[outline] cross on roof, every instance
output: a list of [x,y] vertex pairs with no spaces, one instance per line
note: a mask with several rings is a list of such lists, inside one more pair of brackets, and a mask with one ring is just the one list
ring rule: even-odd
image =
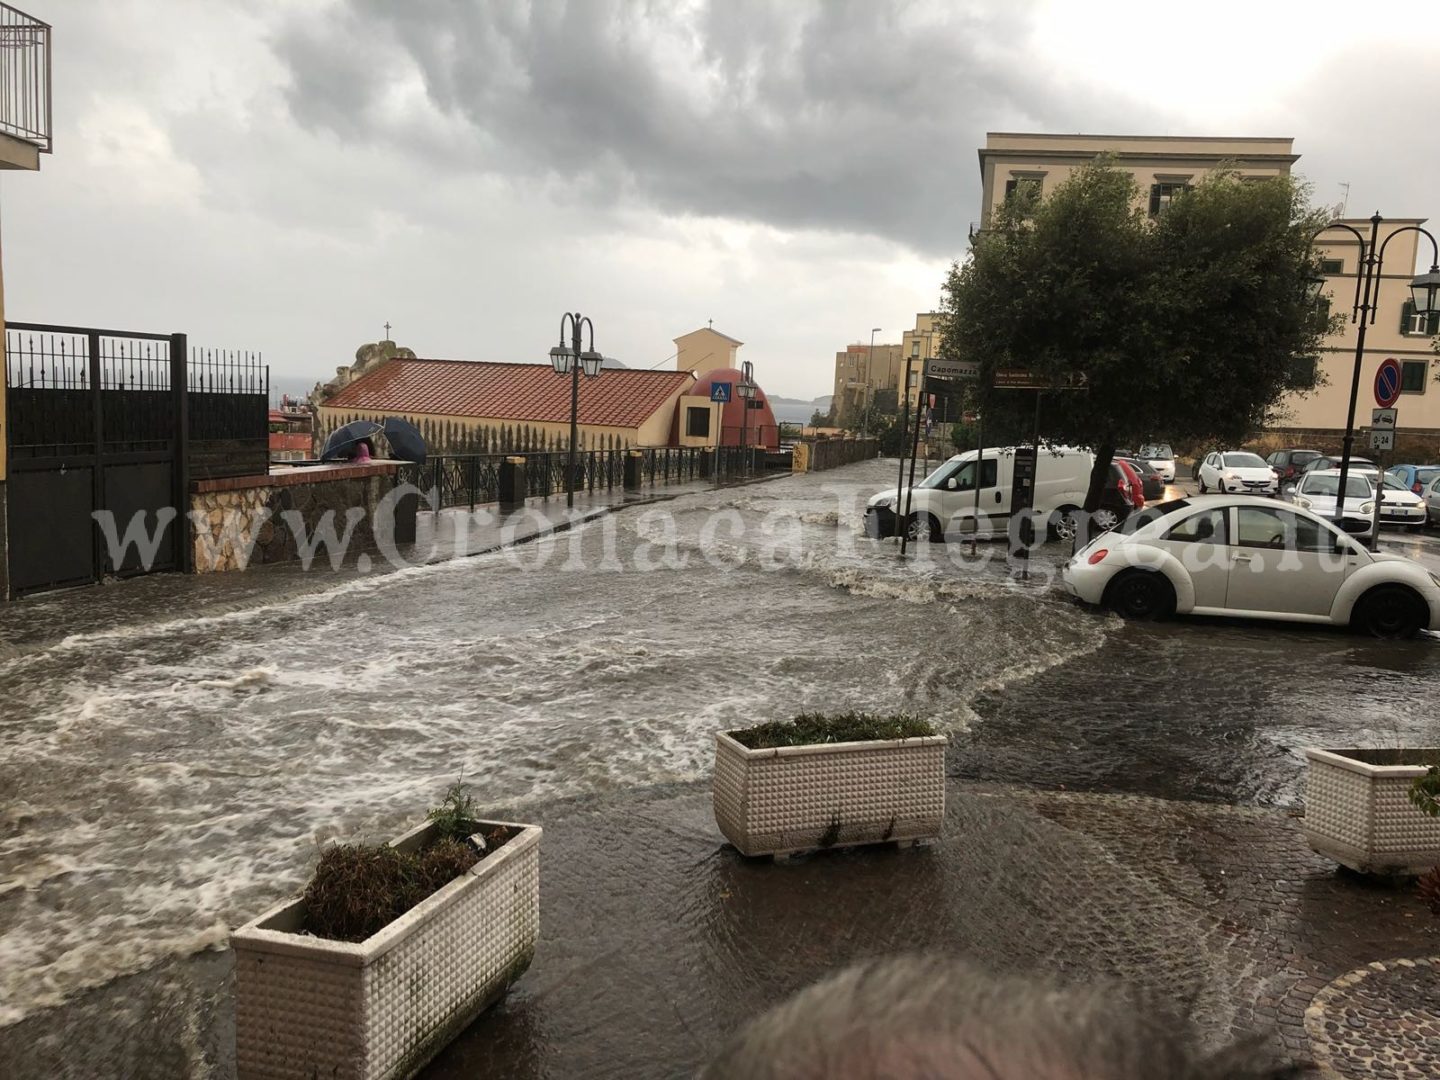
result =
[[385,340],[390,340],[390,336],[391,325],[388,321],[384,324],[385,336]]

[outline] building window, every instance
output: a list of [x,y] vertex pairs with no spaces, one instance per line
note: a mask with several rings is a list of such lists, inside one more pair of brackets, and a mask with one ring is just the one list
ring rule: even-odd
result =
[[762,410],[765,406],[764,400],[751,398],[746,400],[747,409],[757,410]]
[[1404,335],[1433,337],[1440,333],[1440,312],[1421,314],[1416,312],[1413,300],[1406,300],[1402,307],[1400,323],[1400,332]]
[[686,437],[708,438],[710,434],[710,423],[711,409],[707,407],[688,406],[686,410]]
[[1421,361],[1403,361],[1402,366],[1401,391],[1407,393],[1425,393],[1429,367],[1428,361]]
[[1343,266],[1343,260],[1339,259],[1322,259],[1320,265],[1320,271],[1322,275],[1329,276],[1335,276],[1342,275],[1344,271]]
[[1151,184],[1149,203],[1149,213],[1151,217],[1157,217],[1170,207],[1175,197],[1189,190],[1191,185],[1184,183],[1176,183],[1167,182]]

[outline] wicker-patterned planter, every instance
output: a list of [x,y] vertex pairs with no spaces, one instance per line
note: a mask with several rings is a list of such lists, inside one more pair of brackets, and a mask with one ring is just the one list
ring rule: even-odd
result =
[[[538,933],[540,827],[483,821],[522,830],[499,849],[362,943],[344,943],[301,934],[305,901],[296,898],[282,904],[231,934],[231,945],[236,955],[236,1023],[237,1071],[240,1078],[335,1078],[377,1080],[412,1076],[528,968]],[[426,822],[390,843],[404,850],[416,850],[432,838],[434,825]]]
[[1440,863],[1440,818],[1428,817],[1409,802],[1408,794],[1413,780],[1427,772],[1426,762],[1440,763],[1439,749],[1307,749],[1308,771],[1304,829],[1311,848],[1351,869],[1364,873],[1419,874]]
[[776,855],[819,848],[888,842],[928,840],[939,837],[944,815],[944,736],[797,746],[750,750],[725,733],[718,733],[712,795],[716,820],[724,836],[745,856]]

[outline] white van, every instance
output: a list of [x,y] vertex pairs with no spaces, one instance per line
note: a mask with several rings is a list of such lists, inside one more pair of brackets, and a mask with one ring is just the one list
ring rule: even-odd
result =
[[[909,507],[908,531],[911,538],[938,540],[974,534],[980,537],[1005,536],[1009,530],[1015,453],[1014,446],[968,451],[950,458],[914,486]],[[1091,452],[1067,447],[1040,447],[1032,509],[1048,516],[1056,511],[1067,513],[1083,507],[1095,458]],[[908,510],[901,492],[890,488],[871,497],[867,504],[866,527],[871,536],[895,535],[897,519]]]

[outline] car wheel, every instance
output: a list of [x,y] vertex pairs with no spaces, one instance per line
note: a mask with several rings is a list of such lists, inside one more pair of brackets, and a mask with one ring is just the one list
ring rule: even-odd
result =
[[1203,495],[1208,493],[1208,487],[1202,474],[1199,478],[1199,493]]
[[1162,574],[1153,571],[1131,570],[1117,577],[1107,590],[1107,603],[1110,608],[1127,619],[1138,620],[1151,620],[1160,618],[1173,612],[1175,603],[1174,591],[1169,582]]
[[1098,532],[1110,532],[1120,524],[1120,517],[1116,512],[1107,508],[1101,507],[1095,511],[1091,518],[1092,524]]
[[1423,600],[1409,589],[1395,584],[1375,588],[1365,594],[1356,605],[1351,620],[1352,627],[1377,638],[1386,639],[1402,639],[1414,637],[1428,622],[1428,610]]
[[930,513],[917,513],[909,516],[906,520],[906,535],[911,542],[937,542],[943,539],[939,525],[935,518]]
[[1072,506],[1062,506],[1052,513],[1047,524],[1047,530],[1051,539],[1070,543],[1074,541],[1079,533],[1079,508]]

